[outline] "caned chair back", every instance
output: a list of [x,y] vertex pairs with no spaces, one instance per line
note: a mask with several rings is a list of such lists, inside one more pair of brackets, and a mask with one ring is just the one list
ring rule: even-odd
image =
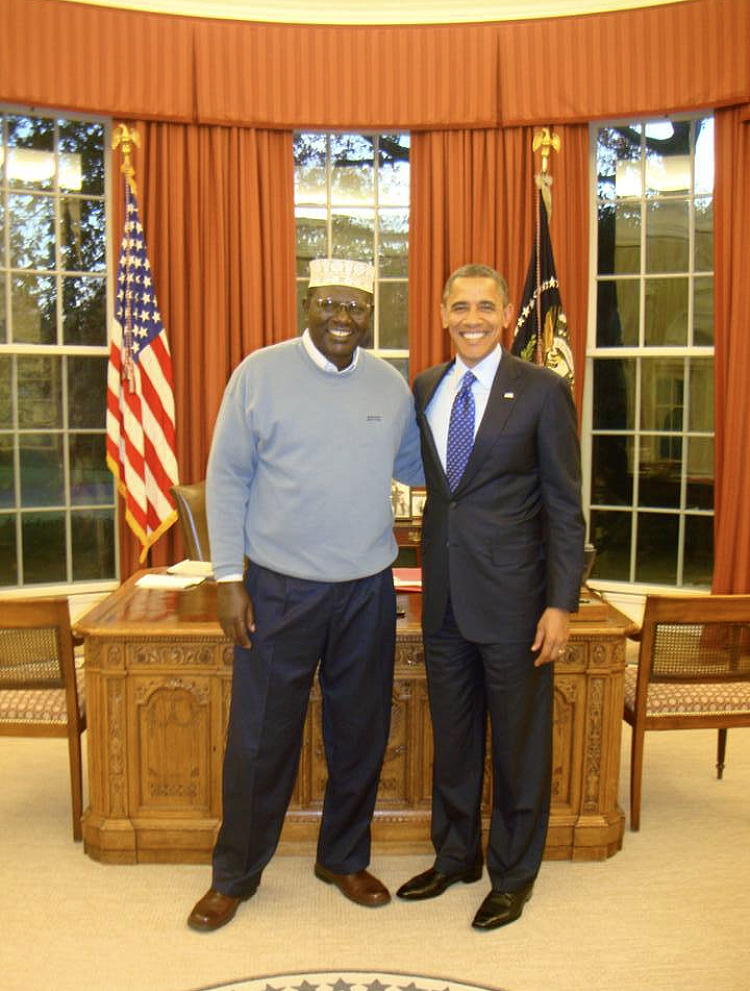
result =
[[636,638],[640,640],[638,666],[626,668],[624,718],[632,727],[631,792],[631,829],[639,829],[644,735],[646,730],[713,728],[718,729],[717,776],[722,778],[725,759],[727,728],[750,726],[750,595],[647,596],[643,624]]
[[86,726],[85,693],[85,676],[83,668],[76,665],[67,597],[50,597],[33,599],[0,601],[0,736],[68,737],[73,814],[73,833],[76,840],[81,839],[82,787],[81,735]]

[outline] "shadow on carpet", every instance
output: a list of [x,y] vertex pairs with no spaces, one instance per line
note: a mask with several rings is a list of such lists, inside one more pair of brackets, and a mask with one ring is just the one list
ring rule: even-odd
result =
[[345,971],[333,970],[290,973],[243,979],[197,988],[192,991],[502,991],[502,989],[458,981],[448,978],[383,971]]

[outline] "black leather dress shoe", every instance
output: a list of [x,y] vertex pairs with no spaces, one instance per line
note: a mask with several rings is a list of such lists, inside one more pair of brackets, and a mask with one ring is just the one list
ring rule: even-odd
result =
[[474,928],[485,930],[495,929],[513,922],[521,916],[525,904],[531,897],[534,882],[515,892],[506,892],[498,890],[492,890],[483,902],[476,914],[472,924]]
[[397,892],[397,897],[408,900],[424,900],[439,896],[449,887],[457,882],[472,883],[481,879],[482,873],[482,864],[480,863],[465,871],[448,874],[444,874],[433,868],[412,878],[400,887]]

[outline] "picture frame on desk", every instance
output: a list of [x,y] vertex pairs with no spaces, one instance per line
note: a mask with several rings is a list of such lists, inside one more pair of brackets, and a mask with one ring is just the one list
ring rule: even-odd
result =
[[422,488],[412,488],[411,493],[411,519],[421,519],[423,515],[424,506],[427,496],[426,489]]
[[411,490],[409,486],[399,482],[394,479],[391,484],[391,500],[394,520],[411,520]]

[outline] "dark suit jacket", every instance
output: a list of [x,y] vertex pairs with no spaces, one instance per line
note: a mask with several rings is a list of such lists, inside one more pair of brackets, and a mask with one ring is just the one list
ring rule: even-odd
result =
[[578,607],[585,529],[581,508],[580,458],[574,405],[567,382],[555,373],[520,360],[504,350],[468,464],[457,489],[451,494],[424,411],[453,362],[433,367],[416,378],[414,390],[428,494],[423,517],[423,626],[426,633],[435,633],[443,622],[448,593],[461,634],[474,643],[532,640],[539,617],[548,605],[574,612]]

